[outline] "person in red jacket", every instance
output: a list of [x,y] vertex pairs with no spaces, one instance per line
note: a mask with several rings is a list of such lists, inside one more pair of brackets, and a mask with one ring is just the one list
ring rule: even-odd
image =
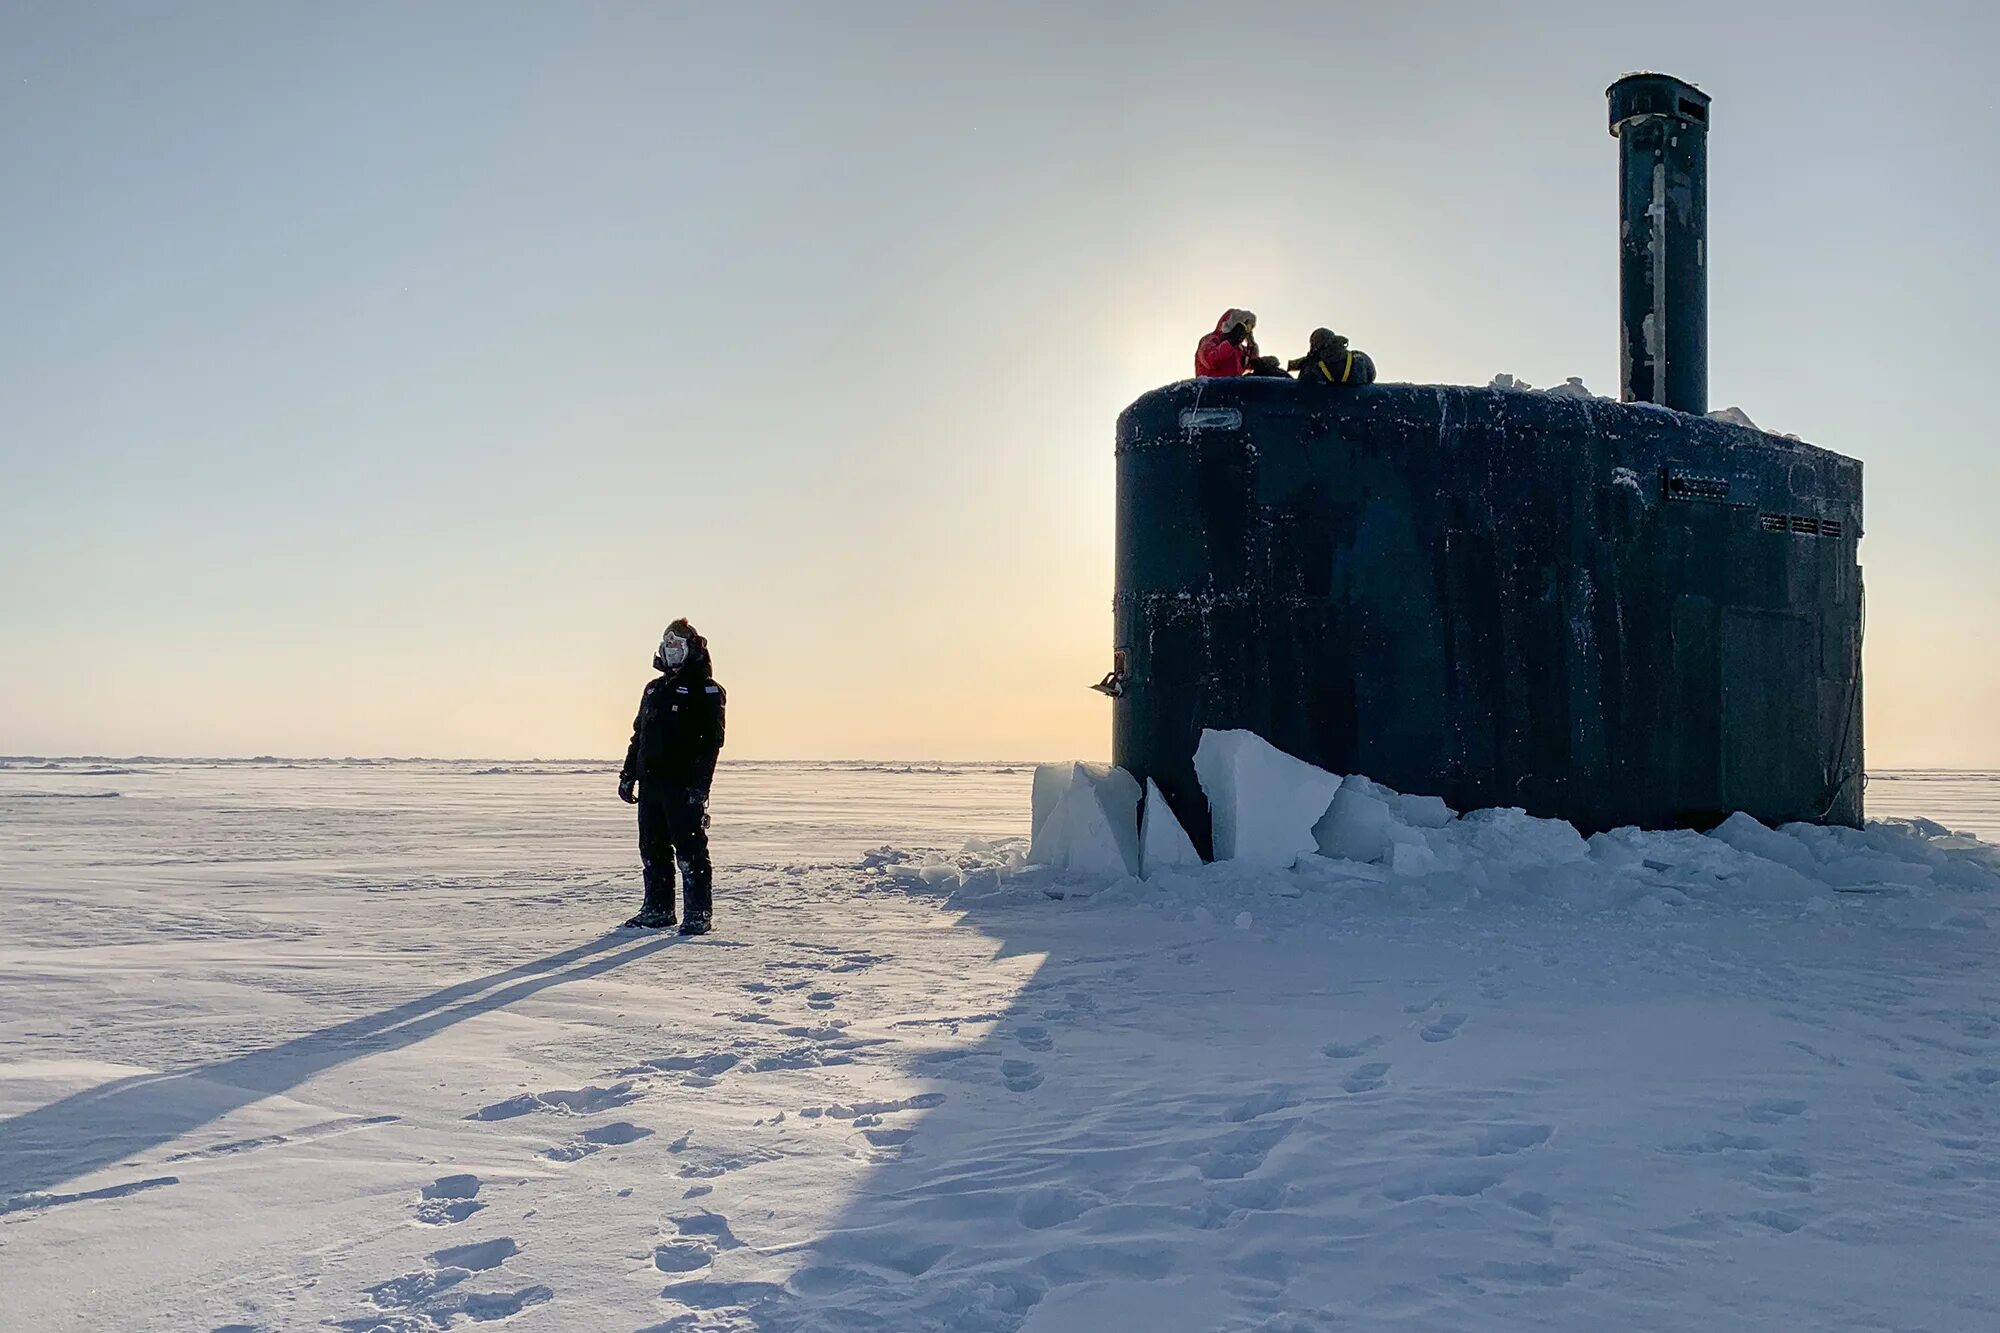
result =
[[1236,377],[1245,374],[1248,368],[1247,357],[1257,353],[1254,338],[1255,315],[1248,311],[1232,308],[1222,313],[1213,332],[1205,335],[1199,340],[1195,355],[1195,374],[1199,377]]
[[1237,377],[1245,375],[1285,375],[1275,358],[1261,356],[1254,338],[1256,316],[1250,311],[1233,308],[1223,312],[1214,331],[1200,338],[1195,355],[1195,374],[1199,377]]

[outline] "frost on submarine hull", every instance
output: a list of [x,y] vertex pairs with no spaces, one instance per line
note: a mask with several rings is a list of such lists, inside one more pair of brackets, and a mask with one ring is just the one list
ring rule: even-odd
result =
[[1113,704],[1113,762],[1158,786],[1199,846],[1210,851],[1208,815],[1193,767],[1202,728],[1244,728],[1333,773],[1364,773],[1399,790],[1440,796],[1458,809],[1513,805],[1593,831],[1624,825],[1707,827],[1739,809],[1770,825],[1796,820],[1858,824],[1862,815],[1860,463],[1802,443],[1655,407],[1509,390],[1384,385],[1338,393],[1256,378],[1186,381],[1142,396],[1118,421],[1115,639],[1122,677]]

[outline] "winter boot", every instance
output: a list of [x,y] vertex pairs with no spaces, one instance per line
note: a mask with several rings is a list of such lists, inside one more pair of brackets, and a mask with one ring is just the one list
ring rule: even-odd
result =
[[673,870],[647,861],[643,866],[645,897],[641,911],[624,923],[625,928],[660,929],[675,926]]
[[711,891],[712,868],[708,861],[706,845],[704,841],[696,850],[696,854],[679,862],[684,894],[685,920],[680,932],[685,935],[699,935],[708,933],[711,928],[712,896]]

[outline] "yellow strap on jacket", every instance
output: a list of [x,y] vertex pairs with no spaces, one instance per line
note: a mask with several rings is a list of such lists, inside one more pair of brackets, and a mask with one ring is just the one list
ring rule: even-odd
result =
[[1354,353],[1350,348],[1346,355],[1342,374],[1336,382],[1327,364],[1322,360],[1317,363],[1324,377],[1330,382],[1347,383],[1351,373],[1353,363]]

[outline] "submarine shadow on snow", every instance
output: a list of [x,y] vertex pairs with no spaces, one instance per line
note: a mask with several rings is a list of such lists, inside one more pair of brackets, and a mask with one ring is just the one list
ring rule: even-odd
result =
[[[909,883],[891,891],[930,901],[996,945],[995,959],[1034,954],[1043,960],[976,1039],[939,1044],[901,1063],[914,1082],[912,1093],[840,1127],[847,1152],[869,1164],[838,1213],[809,1238],[770,1252],[788,1268],[733,1280],[729,1264],[665,1281],[662,1313],[643,1333],[746,1327],[778,1333],[951,1329],[979,1333],[1127,1326],[1171,1330],[1221,1327],[1243,1291],[1181,1291],[1189,1261],[1223,1242],[1223,1227],[1264,1226],[1286,1212],[1291,1157],[1322,1141],[1319,1122],[1351,1100],[1352,1063],[1328,1059],[1310,1023],[1266,1023],[1267,1018],[1325,989],[1325,975],[1303,969],[1304,955],[1274,959],[1259,995],[1212,1007],[1203,998],[1222,994],[1184,934],[1134,939],[1076,919],[1089,902],[1058,877],[1038,892],[967,899]],[[1154,1294],[1130,1325],[1098,1323],[1100,1303],[1114,1305],[1148,1287],[1181,1293],[1169,1314]]]

